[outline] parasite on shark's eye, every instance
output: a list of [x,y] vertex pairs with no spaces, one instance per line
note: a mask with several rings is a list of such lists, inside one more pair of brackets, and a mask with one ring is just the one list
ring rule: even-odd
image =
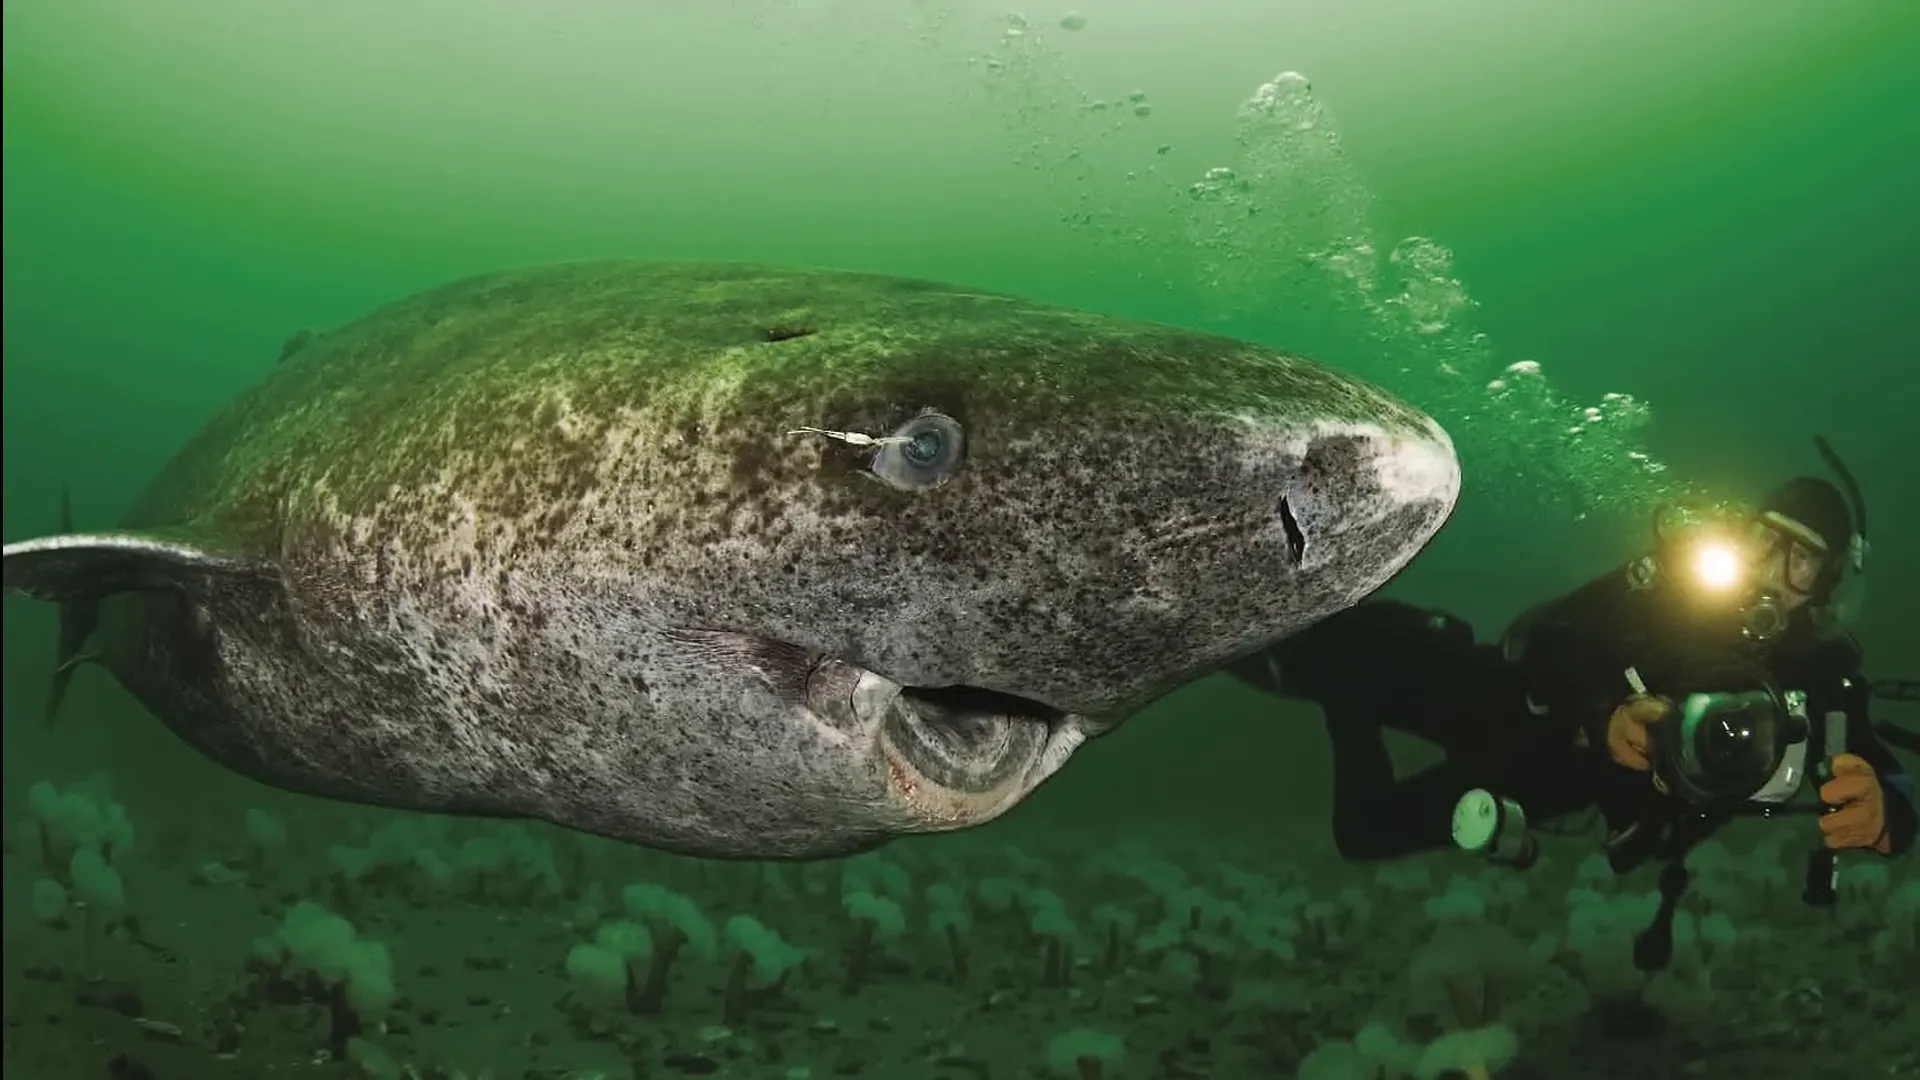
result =
[[927,412],[913,419],[882,440],[870,466],[871,472],[884,482],[898,489],[909,491],[927,490],[945,483],[958,471],[964,459],[965,441],[961,426],[955,419],[937,412]]

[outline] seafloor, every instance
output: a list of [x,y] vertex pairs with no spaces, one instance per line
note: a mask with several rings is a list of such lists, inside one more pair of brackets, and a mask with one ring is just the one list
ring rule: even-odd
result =
[[1368,867],[1288,855],[1327,847],[1305,824],[1239,836],[1040,834],[1017,823],[901,844],[847,861],[773,866],[676,858],[538,827],[335,809],[291,820],[235,808],[225,820],[130,821],[101,783],[38,788],[12,799],[5,864],[5,1074],[8,1079],[350,1077],[640,1078],[689,1076],[906,1080],[1451,1076],[1476,1063],[1509,1080],[1698,1077],[1804,1080],[1920,1075],[1919,875],[1913,861],[1847,860],[1837,907],[1811,910],[1800,901],[1803,832],[1758,822],[1697,852],[1673,968],[1649,981],[1629,965],[1632,935],[1652,910],[1653,868],[1619,880],[1591,859],[1594,837],[1551,839],[1544,862],[1521,875],[1454,854]]

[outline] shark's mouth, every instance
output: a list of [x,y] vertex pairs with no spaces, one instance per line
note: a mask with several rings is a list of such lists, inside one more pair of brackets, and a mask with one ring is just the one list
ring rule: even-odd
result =
[[983,793],[1002,789],[1021,780],[1046,754],[1048,745],[1069,715],[1038,701],[981,687],[960,685],[939,687],[904,686],[882,722],[882,736],[891,752],[904,758],[922,776],[949,790]]
[[903,685],[856,665],[832,659],[816,668],[808,686],[809,705],[816,713],[839,722],[873,726],[889,773],[890,786],[930,819],[955,827],[982,822],[1007,809],[1058,768],[1086,737],[1078,717],[1039,701],[984,687],[956,685],[934,687]]
[[981,687],[965,685],[953,685],[940,687],[905,686],[901,694],[931,714],[943,714],[957,718],[963,723],[968,717],[995,716],[1039,722],[1050,725],[1058,723],[1068,717],[1066,712],[1034,699]]

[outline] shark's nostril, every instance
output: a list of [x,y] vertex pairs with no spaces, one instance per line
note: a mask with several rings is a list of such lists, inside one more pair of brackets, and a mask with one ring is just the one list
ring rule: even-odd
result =
[[1279,501],[1278,512],[1280,523],[1285,535],[1290,562],[1297,565],[1303,560],[1306,538],[1287,498],[1283,496]]

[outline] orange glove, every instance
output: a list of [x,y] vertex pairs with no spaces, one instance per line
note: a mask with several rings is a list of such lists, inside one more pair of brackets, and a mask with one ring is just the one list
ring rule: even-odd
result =
[[1665,698],[1649,695],[1633,695],[1614,710],[1607,723],[1606,738],[1609,754],[1617,764],[1638,771],[1649,771],[1651,767],[1651,740],[1650,725],[1663,721],[1672,712],[1672,704]]
[[1872,850],[1884,855],[1891,853],[1891,835],[1888,825],[1884,793],[1873,766],[1857,755],[1841,753],[1830,760],[1831,778],[1819,788],[1820,799],[1831,807],[1821,818],[1820,827],[1826,847],[1836,850]]

